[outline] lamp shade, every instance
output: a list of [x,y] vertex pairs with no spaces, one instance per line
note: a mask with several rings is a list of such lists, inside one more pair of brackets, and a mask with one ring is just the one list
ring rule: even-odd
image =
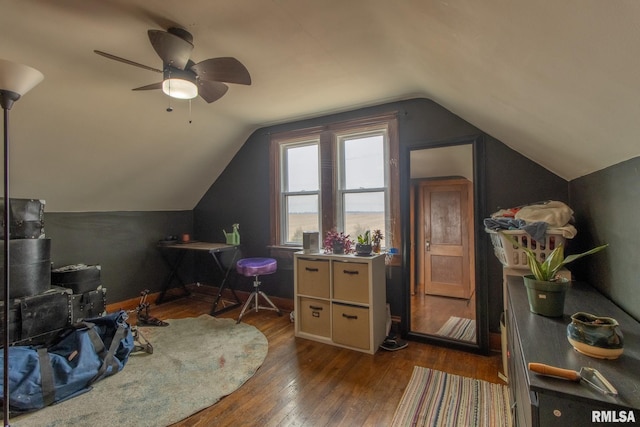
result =
[[178,78],[171,78],[163,81],[163,92],[171,97],[181,99],[191,99],[195,98],[198,94],[197,86],[191,81]]
[[31,67],[6,60],[0,58],[0,90],[10,91],[22,96],[28,92],[43,80],[44,76],[41,72]]
[[168,66],[164,70],[164,78],[162,86],[162,89],[165,94],[173,98],[184,99],[192,99],[198,96],[198,88],[196,84],[196,78],[193,72],[178,69]]

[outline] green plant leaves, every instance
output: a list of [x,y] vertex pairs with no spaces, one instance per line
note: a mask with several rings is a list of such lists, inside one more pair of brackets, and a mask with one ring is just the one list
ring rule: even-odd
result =
[[366,245],[370,244],[370,230],[368,230],[363,234],[365,235],[359,235],[357,236],[357,240],[359,244],[366,244]]
[[583,257],[587,255],[593,254],[602,250],[609,246],[608,244],[605,244],[592,249],[583,253],[579,254],[575,254],[567,256],[564,261],[563,264],[564,265]]

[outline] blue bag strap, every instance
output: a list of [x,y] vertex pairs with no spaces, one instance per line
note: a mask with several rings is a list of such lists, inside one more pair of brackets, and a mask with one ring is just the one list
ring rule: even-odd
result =
[[94,348],[97,354],[103,359],[105,355],[105,349],[106,349],[101,337],[95,329],[95,324],[87,322],[80,323],[87,328],[87,333]]
[[[119,346],[122,339],[124,338],[126,329],[123,325],[119,325],[117,329],[111,342],[110,348],[104,355],[103,362],[97,373],[87,384],[90,385],[101,378],[105,373],[109,367],[112,367],[110,375],[111,375],[119,371],[119,364],[114,355]],[[98,335],[98,340],[99,338],[101,343],[102,341]],[[103,348],[104,350],[104,343]]]
[[48,406],[55,402],[55,398],[54,377],[48,350],[46,347],[36,349],[39,359],[42,393],[44,406]]

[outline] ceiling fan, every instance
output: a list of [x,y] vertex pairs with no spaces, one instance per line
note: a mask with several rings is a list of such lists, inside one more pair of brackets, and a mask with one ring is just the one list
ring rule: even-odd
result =
[[192,99],[199,95],[209,104],[221,98],[227,92],[228,86],[224,83],[251,85],[251,77],[245,66],[235,58],[229,57],[210,58],[197,63],[193,62],[190,58],[193,47],[193,36],[183,28],[171,27],[167,31],[157,30],[149,30],[148,35],[152,46],[163,62],[163,69],[158,69],[98,50],[93,50],[96,54],[121,62],[151,71],[163,74],[163,81],[132,89],[135,90],[149,90],[162,89],[164,93],[174,98],[185,99]]

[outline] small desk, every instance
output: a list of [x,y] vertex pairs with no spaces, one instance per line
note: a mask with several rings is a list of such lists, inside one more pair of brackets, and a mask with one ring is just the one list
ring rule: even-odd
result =
[[[158,247],[165,261],[170,268],[170,272],[166,279],[160,294],[156,301],[157,305],[165,301],[166,292],[171,289],[174,281],[178,282],[185,292],[184,296],[190,295],[185,283],[178,275],[178,270],[187,252],[192,251],[205,251],[211,254],[219,270],[223,275],[223,279],[212,307],[210,314],[213,316],[240,306],[242,302],[237,295],[233,288],[229,288],[231,291],[235,300],[229,305],[217,310],[217,306],[220,301],[230,272],[235,262],[238,255],[238,246],[221,243],[198,242],[197,241],[186,243],[159,243]],[[226,270],[220,259],[220,254],[227,251],[233,251],[233,258]],[[178,252],[174,259],[168,256],[168,252]]]

